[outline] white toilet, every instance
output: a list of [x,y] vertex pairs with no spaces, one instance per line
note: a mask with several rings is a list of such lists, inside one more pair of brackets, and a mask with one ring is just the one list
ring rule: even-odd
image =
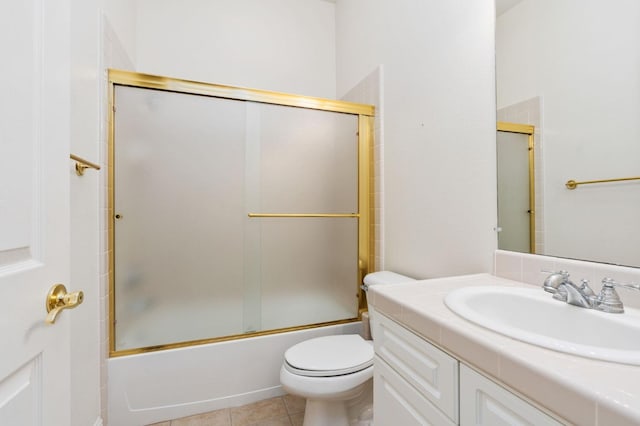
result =
[[[371,425],[373,415],[372,408],[373,344],[355,333],[350,335],[336,335],[314,338],[294,345],[285,352],[283,365],[280,372],[280,380],[284,390],[291,394],[307,398],[304,420],[304,426],[362,426]],[[383,285],[411,281],[411,278],[388,271],[382,271],[369,274],[364,278],[364,288],[374,285]]]

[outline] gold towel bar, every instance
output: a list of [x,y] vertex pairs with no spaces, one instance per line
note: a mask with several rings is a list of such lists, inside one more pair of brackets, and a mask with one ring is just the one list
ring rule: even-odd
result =
[[331,214],[313,213],[309,214],[299,213],[290,214],[284,213],[248,213],[248,217],[252,218],[265,217],[271,218],[282,217],[286,217],[290,218],[297,217],[295,218],[302,217],[306,218],[310,217],[317,218],[328,217],[332,218],[345,217],[359,217],[360,215],[356,213],[342,214]]
[[572,180],[567,181],[565,185],[568,189],[572,190],[574,189],[579,185],[586,184],[601,183],[612,182],[625,181],[636,180],[640,180],[640,177],[628,177],[626,178],[607,179],[601,180],[585,181],[579,182]]
[[98,165],[73,154],[69,154],[71,159],[76,161],[75,169],[78,176],[82,176],[86,168],[92,168],[96,170],[100,170],[102,168]]

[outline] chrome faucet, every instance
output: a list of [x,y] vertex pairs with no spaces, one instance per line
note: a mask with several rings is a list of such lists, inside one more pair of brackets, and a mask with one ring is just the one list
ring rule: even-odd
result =
[[594,308],[594,300],[596,297],[594,291],[589,287],[588,280],[581,280],[581,284],[579,286],[575,284],[570,280],[566,280],[560,287],[560,291],[566,291],[566,302],[573,305],[588,308]]
[[[565,270],[561,270],[557,272],[552,272],[545,280],[543,284],[543,289],[548,292],[553,294],[557,293],[558,289],[569,277],[569,273]],[[542,272],[551,272],[549,271],[543,270]]]
[[569,275],[567,271],[559,271],[551,274],[545,280],[543,286],[544,290],[553,294],[554,299],[566,302],[573,305],[585,308],[593,308],[593,301],[595,298],[595,294],[588,284],[588,280],[582,280],[579,286],[575,284],[569,279]]
[[610,313],[624,313],[624,307],[614,287],[620,287],[630,289],[634,289],[640,291],[640,284],[632,283],[625,283],[617,282],[610,278],[604,278],[602,281],[602,290],[597,296],[590,287],[588,280],[581,280],[581,285],[576,285],[569,279],[569,275],[567,271],[558,271],[550,274],[545,280],[543,285],[543,289],[548,292],[553,294],[553,298],[577,306],[590,309],[594,309]]

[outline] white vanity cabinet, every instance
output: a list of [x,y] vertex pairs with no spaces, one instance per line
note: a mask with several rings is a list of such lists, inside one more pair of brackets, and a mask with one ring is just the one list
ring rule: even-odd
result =
[[374,392],[375,422],[376,426],[413,425],[458,425],[458,361],[392,320],[376,313],[372,317],[375,355],[374,368]]
[[376,426],[452,425],[488,425],[492,426],[511,425],[562,425],[554,419],[527,402],[463,364],[456,359],[394,321],[378,313],[373,313],[371,317],[374,336],[375,361],[374,366],[374,419]]
[[411,385],[382,359],[376,355],[374,367],[374,425],[404,426],[441,425],[452,426],[457,425]]
[[504,388],[461,363],[460,368],[460,425],[489,426],[528,426],[532,425],[541,426],[558,426],[562,424]]

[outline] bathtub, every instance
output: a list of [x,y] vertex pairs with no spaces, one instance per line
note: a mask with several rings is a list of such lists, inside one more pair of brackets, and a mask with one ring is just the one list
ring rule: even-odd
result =
[[108,424],[121,426],[144,425],[224,408],[242,405],[284,394],[279,381],[279,372],[285,350],[292,345],[309,338],[327,335],[361,333],[361,322],[344,324],[270,335],[113,358],[108,359]]

